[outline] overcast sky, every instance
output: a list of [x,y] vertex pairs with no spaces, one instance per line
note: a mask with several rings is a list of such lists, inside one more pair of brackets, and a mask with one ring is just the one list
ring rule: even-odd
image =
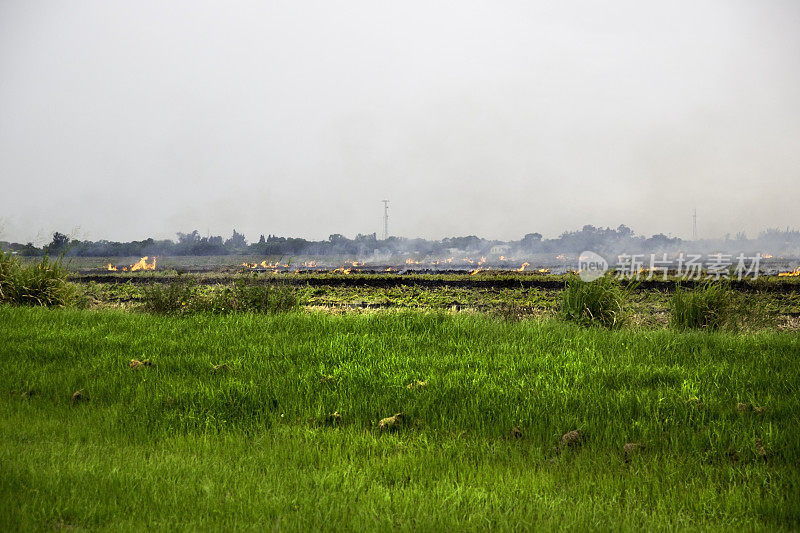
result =
[[434,238],[469,234],[515,240],[532,231],[551,236],[589,224],[632,227],[637,233],[691,237],[691,212],[696,206],[701,237],[800,225],[800,4],[797,0],[486,2],[341,1],[175,2],[1,0],[0,19],[0,239],[43,242],[56,229],[82,238],[120,240],[174,237],[176,231],[230,235],[233,227],[255,241],[261,233],[321,239],[331,234],[382,233],[383,198],[390,199],[390,234]]

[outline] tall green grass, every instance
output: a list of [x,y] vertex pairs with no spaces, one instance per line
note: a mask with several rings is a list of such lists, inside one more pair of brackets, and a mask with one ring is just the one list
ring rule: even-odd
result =
[[16,305],[33,305],[53,307],[63,307],[76,303],[77,292],[74,286],[67,281],[67,271],[64,266],[62,256],[54,261],[45,255],[39,262],[24,265],[12,255],[0,250],[0,301]]
[[[796,507],[799,491],[800,336],[777,333],[753,335],[581,328],[555,321],[501,321],[478,315],[395,313],[335,316],[313,313],[193,315],[179,318],[149,314],[0,307],[0,530],[70,527],[98,529],[357,529],[361,530],[514,529],[780,529],[800,526]],[[409,423],[390,435],[377,431],[378,419],[403,411]],[[560,436],[577,428],[582,446],[560,447]],[[150,358],[153,365],[132,371],[127,365],[131,358]],[[645,445],[630,457],[623,452],[626,441]],[[324,424],[334,411],[343,415],[339,424]],[[84,401],[69,401],[81,389]]]
[[296,294],[289,286],[267,283],[253,279],[237,279],[232,286],[220,286],[202,292],[193,279],[185,278],[163,284],[154,281],[144,288],[144,310],[158,314],[187,314],[200,312],[217,313],[246,312],[269,313],[285,312],[298,309],[300,304]]
[[575,276],[568,279],[562,295],[561,317],[567,321],[576,323],[583,326],[597,325],[611,329],[621,327],[627,322],[628,316],[627,301],[633,286],[628,284],[624,289],[619,281],[610,276],[605,276],[590,282],[586,282]]
[[669,302],[671,316],[670,325],[678,329],[697,329],[701,330],[738,329],[748,317],[754,318],[759,315],[758,310],[748,308],[742,300],[742,296],[730,288],[729,284],[724,281],[709,281],[691,290],[686,290],[678,282],[674,293]]

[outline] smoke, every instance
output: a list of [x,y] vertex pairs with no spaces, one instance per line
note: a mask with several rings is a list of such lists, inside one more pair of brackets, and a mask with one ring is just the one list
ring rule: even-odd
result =
[[794,66],[800,53],[800,4],[794,1],[750,2],[725,0],[652,4],[630,1],[608,5],[585,1],[558,3],[505,2],[501,5],[468,1],[453,5],[409,1],[388,5],[360,0],[344,6],[325,2],[216,4],[96,1],[61,7],[48,2],[10,0],[0,7],[0,208],[8,221],[5,238],[22,242],[79,224],[92,239],[170,238],[174,228],[198,228],[204,234],[226,234],[235,227],[253,241],[262,233],[325,240],[329,234],[381,233],[381,198],[391,199],[391,234],[437,240],[453,235],[477,235],[509,241],[535,231],[554,239],[566,228],[628,224],[647,235],[661,232],[685,238],[691,236],[691,212],[697,207],[700,236],[707,238],[795,225],[800,159],[800,71]]

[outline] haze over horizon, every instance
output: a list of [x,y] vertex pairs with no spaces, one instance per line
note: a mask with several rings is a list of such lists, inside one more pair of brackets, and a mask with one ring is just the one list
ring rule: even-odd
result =
[[10,0],[0,7],[0,240],[47,242],[53,231],[73,232],[77,238],[120,240],[174,237],[177,231],[229,235],[234,228],[253,242],[262,233],[322,240],[331,234],[382,233],[383,197],[390,200],[390,234],[433,239],[469,234],[510,241],[532,231],[551,237],[587,224],[616,227],[625,223],[638,233],[691,237],[691,213],[696,208],[701,239],[744,231],[751,237],[770,227],[798,229],[800,178],[800,1],[616,2],[611,6],[585,1],[547,4],[517,1],[438,3],[311,2],[237,3],[87,1],[79,4]]

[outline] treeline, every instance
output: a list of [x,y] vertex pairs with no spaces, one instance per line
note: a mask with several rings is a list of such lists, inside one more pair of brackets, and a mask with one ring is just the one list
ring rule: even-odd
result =
[[95,241],[72,239],[60,232],[55,232],[50,243],[40,248],[31,243],[23,244],[0,241],[0,247],[22,256],[60,255],[90,257],[241,255],[274,256],[315,256],[338,255],[353,257],[386,256],[404,254],[445,257],[466,254],[521,256],[540,253],[579,253],[587,249],[600,253],[647,253],[685,251],[720,251],[785,253],[800,254],[800,231],[771,229],[761,233],[756,239],[748,239],[743,233],[714,240],[685,241],[679,238],[658,234],[648,237],[637,235],[629,227],[622,225],[614,229],[585,225],[580,230],[565,232],[557,238],[545,239],[538,233],[530,233],[515,241],[489,240],[475,236],[453,237],[435,240],[400,238],[377,239],[375,233],[348,238],[340,234],[331,234],[327,240],[315,241],[301,238],[261,235],[257,242],[248,243],[244,235],[234,230],[229,239],[218,236],[201,236],[197,230],[187,233],[177,233],[177,240],[157,240],[150,238],[140,241],[120,242],[104,240]]

